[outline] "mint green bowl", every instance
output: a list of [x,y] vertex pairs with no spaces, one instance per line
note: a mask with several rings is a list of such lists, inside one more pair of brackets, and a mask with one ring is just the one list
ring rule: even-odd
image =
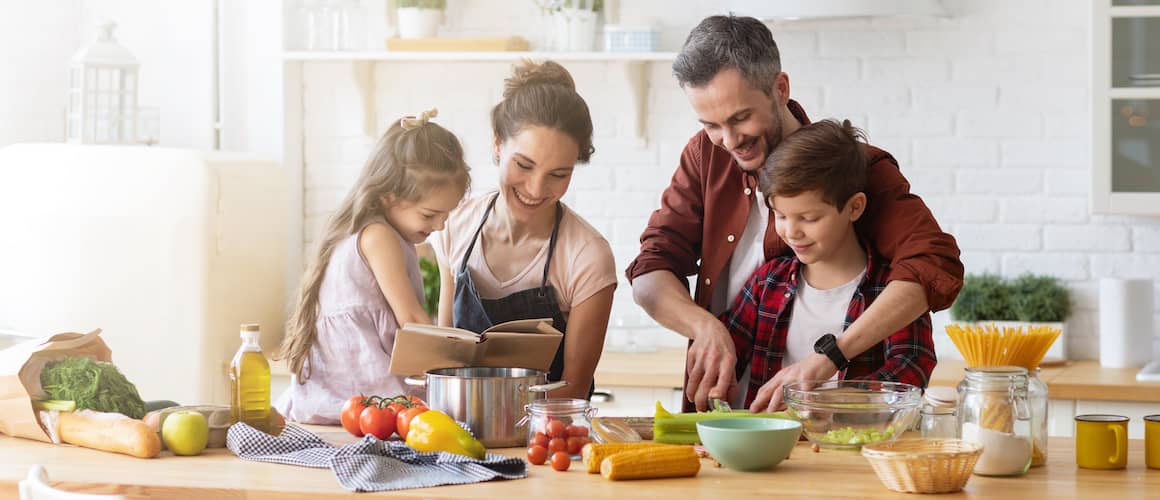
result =
[[706,451],[726,468],[742,471],[756,471],[770,469],[788,457],[798,440],[802,430],[800,422],[784,419],[747,417],[745,418],[725,418],[701,421],[696,424],[699,437]]

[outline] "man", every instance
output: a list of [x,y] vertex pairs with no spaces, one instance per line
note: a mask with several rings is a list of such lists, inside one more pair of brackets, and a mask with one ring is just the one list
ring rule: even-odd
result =
[[[716,316],[727,308],[751,273],[765,261],[790,251],[777,235],[755,175],[782,139],[810,121],[802,107],[790,98],[789,76],[781,71],[779,54],[770,30],[757,19],[714,15],[693,28],[672,68],[703,128],[687,143],[674,176],[641,237],[641,252],[626,270],[636,302],[660,324],[691,339],[687,355],[685,395],[700,410],[706,409],[710,398],[732,398],[737,394],[736,356],[730,334]],[[854,227],[892,264],[888,284],[874,303],[836,341],[837,354],[830,347],[780,369],[768,383],[772,389],[769,407],[779,406],[782,385],[796,380],[830,379],[839,369],[830,355],[852,359],[929,311],[948,308],[961,287],[963,271],[955,238],[943,232],[921,199],[909,192],[909,186],[892,155],[870,146],[867,157],[867,208]],[[689,296],[684,277],[697,274],[693,298]]]

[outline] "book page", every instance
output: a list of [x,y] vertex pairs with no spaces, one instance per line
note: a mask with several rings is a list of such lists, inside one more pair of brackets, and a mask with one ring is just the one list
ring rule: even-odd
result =
[[434,325],[410,323],[406,323],[400,330],[405,330],[433,336],[448,337],[470,340],[477,342],[481,339],[480,335],[468,330],[456,328]]
[[482,333],[499,332],[526,333],[543,333],[546,331],[540,328],[540,323],[545,323],[550,328],[553,323],[552,318],[534,318],[532,319],[514,320],[497,324],[487,329]]

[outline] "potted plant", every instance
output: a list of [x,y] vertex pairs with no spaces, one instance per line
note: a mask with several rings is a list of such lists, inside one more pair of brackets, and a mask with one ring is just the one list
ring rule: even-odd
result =
[[401,38],[431,38],[437,35],[438,27],[442,22],[444,11],[446,7],[446,0],[397,0],[397,9],[398,33]]
[[1066,355],[1066,334],[1065,321],[1071,312],[1070,292],[1058,278],[1027,273],[1012,280],[1008,280],[992,274],[966,275],[964,285],[950,311],[953,320],[968,323],[993,324],[998,327],[1027,325],[1034,326],[1048,326],[1060,329],[1061,334],[1044,358],[1048,360],[1064,359]]
[[550,50],[563,51],[594,51],[598,21],[598,17],[603,8],[603,0],[534,0],[546,17],[545,27],[548,31],[545,43]]

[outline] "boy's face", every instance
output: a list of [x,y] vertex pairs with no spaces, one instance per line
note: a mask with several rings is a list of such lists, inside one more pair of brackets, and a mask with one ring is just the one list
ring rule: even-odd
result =
[[823,199],[822,193],[816,189],[791,196],[771,196],[770,201],[775,217],[775,228],[777,233],[792,249],[799,260],[808,265],[833,259],[839,252],[844,250],[851,240],[856,240],[852,225],[861,215],[865,208],[866,196],[862,193],[857,193],[848,200],[841,211]]

